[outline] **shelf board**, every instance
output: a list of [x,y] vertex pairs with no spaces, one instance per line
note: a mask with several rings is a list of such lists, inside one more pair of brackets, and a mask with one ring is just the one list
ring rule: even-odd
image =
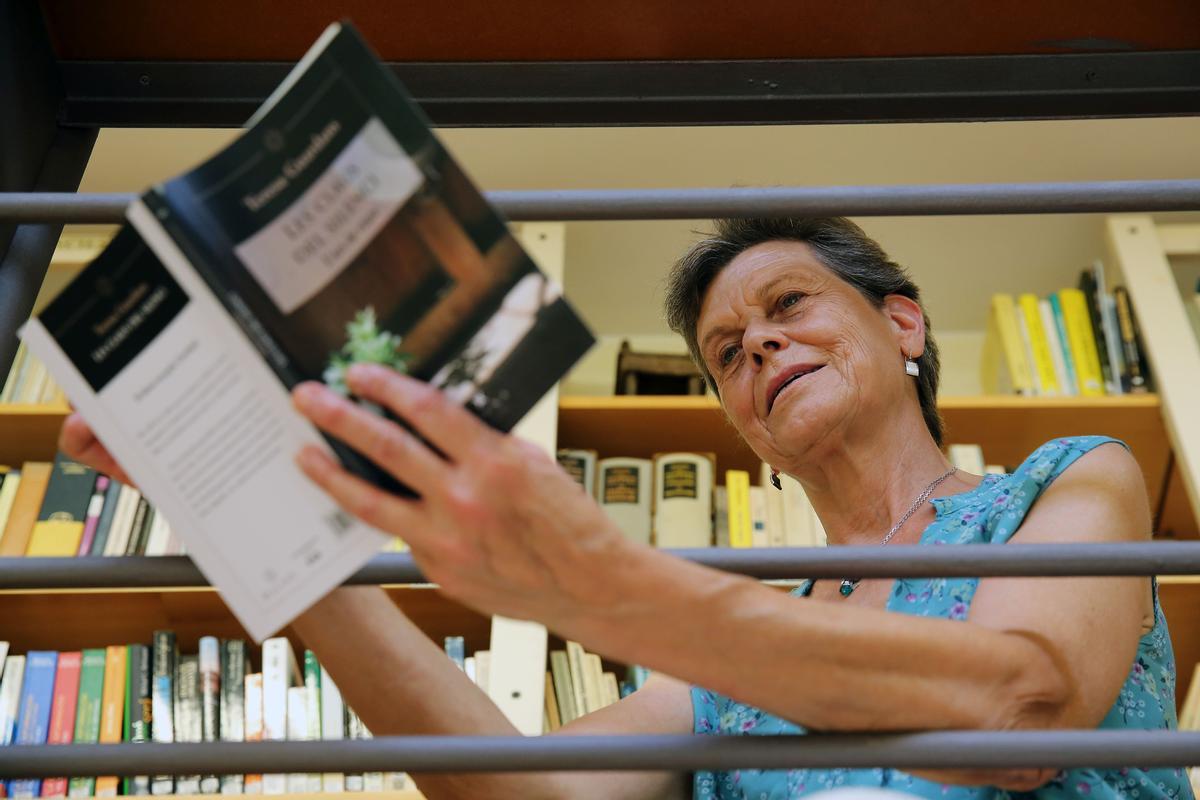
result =
[[42,404],[0,404],[0,463],[15,467],[26,461],[54,461],[58,434],[64,420],[71,410],[66,406]]

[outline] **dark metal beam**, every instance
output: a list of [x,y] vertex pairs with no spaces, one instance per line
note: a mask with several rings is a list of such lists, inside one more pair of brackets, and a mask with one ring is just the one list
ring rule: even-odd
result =
[[1179,767],[1200,764],[1200,733],[1167,731],[1060,731],[1024,732],[952,731],[892,735],[724,736],[657,735],[536,737],[411,736],[348,741],[175,744],[12,746],[0,748],[0,777],[152,773],[353,772],[389,771],[428,772],[494,772],[568,770],[651,770],[831,768],[1061,768]]
[[[1200,209],[1200,180],[1160,180],[1018,184],[904,185],[864,186],[492,191],[485,196],[512,221],[646,220],[651,219],[706,219],[720,217],[845,215],[850,216],[876,216],[1184,211]],[[134,198],[132,194],[74,194],[0,193],[0,219],[34,222],[121,223],[125,208]]]
[[[1011,545],[1000,548],[980,544],[940,548],[916,547],[755,548],[751,549],[702,548],[664,551],[703,565],[760,579],[942,577],[1009,576],[1074,576],[1185,575],[1200,574],[1200,542],[1144,542],[1136,543]],[[206,586],[207,581],[187,556],[160,557],[0,558],[0,590],[78,588],[140,588]],[[427,582],[409,554],[384,554],[375,557],[345,582],[349,584],[398,584]]]
[[[564,126],[886,122],[1189,115],[1200,114],[1200,51],[1081,54],[809,60],[474,63],[397,63],[389,65],[438,126]],[[66,124],[86,126],[240,126],[286,75],[292,64],[261,62],[67,62],[61,63],[67,92],[62,117]]]

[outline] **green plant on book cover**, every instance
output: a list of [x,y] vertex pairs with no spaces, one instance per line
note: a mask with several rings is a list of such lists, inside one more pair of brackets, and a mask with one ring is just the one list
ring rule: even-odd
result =
[[354,364],[368,363],[385,365],[403,373],[407,371],[410,356],[401,350],[401,336],[379,329],[373,307],[368,306],[356,313],[355,318],[346,324],[347,340],[340,350],[332,353],[322,378],[329,387],[346,397],[350,393],[345,381],[346,371]]

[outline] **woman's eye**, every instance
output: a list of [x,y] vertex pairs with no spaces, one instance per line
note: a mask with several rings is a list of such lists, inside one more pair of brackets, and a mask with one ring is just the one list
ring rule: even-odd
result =
[[803,294],[799,292],[790,292],[785,294],[780,298],[779,305],[782,308],[786,309],[795,305],[803,298]]
[[738,346],[731,344],[722,349],[719,354],[719,359],[721,366],[727,366],[736,357],[738,350]]

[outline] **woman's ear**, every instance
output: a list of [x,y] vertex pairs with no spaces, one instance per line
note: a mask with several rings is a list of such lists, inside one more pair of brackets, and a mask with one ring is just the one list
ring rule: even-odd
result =
[[924,315],[920,305],[913,300],[903,295],[891,294],[884,298],[883,310],[891,325],[899,347],[906,356],[915,359],[923,353],[925,345],[925,328]]

